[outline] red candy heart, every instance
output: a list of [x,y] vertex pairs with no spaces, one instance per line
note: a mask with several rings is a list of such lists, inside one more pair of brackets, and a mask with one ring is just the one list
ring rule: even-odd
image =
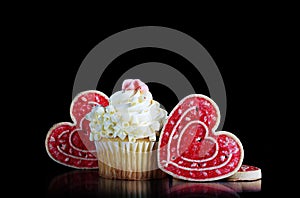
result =
[[94,143],[89,140],[89,136],[90,130],[88,125],[89,121],[85,119],[86,114],[90,112],[93,106],[98,105],[106,106],[109,104],[108,97],[101,92],[93,90],[82,92],[76,96],[73,100],[71,104],[70,111],[71,118],[74,123],[67,122],[63,122],[56,124],[48,131],[45,142],[46,149],[49,156],[55,161],[63,165],[75,168],[82,169],[89,169],[98,168],[98,163],[96,155]]
[[220,120],[220,115],[219,108],[213,100],[206,96],[199,94],[193,94],[182,99],[172,111],[169,116],[162,130],[159,141],[158,148],[158,165],[160,169],[176,178],[193,181],[210,181],[229,177],[239,170],[243,160],[244,153],[242,145],[238,138],[230,132],[222,131],[215,132]]

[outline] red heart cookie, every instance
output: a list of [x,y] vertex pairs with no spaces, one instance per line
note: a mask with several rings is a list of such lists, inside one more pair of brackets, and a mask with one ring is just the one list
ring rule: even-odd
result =
[[89,121],[85,119],[86,114],[90,112],[93,106],[98,105],[106,106],[109,104],[108,97],[101,92],[94,90],[90,90],[82,92],[76,96],[73,100],[71,104],[70,111],[71,118],[74,123],[67,122],[63,122],[56,124],[48,131],[45,142],[46,149],[49,156],[55,161],[61,164],[71,167],[81,169],[89,169],[98,168],[98,164],[95,150],[95,146],[93,142],[89,141],[89,135],[90,131],[89,126]]
[[237,172],[241,165],[243,160],[244,153],[242,145],[238,138],[230,132],[222,131],[215,132],[220,120],[220,115],[219,108],[213,100],[206,96],[199,94],[192,94],[181,100],[171,112],[163,128],[159,139],[158,150],[158,165],[160,169],[176,178],[193,181],[210,181],[228,177]]

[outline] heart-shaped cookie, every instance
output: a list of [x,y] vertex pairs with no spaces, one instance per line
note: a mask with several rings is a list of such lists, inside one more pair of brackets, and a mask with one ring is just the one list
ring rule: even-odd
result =
[[79,93],[74,99],[71,104],[70,111],[71,118],[74,123],[68,122],[63,122],[53,125],[48,132],[46,138],[45,142],[46,150],[49,156],[55,161],[63,165],[75,168],[82,169],[89,169],[98,168],[98,163],[96,155],[95,146],[93,142],[89,141],[89,135],[90,131],[89,126],[89,121],[85,119],[86,114],[90,112],[93,106],[98,105],[106,106],[109,104],[109,100],[107,96],[103,93],[95,90],[90,90]]
[[158,147],[158,165],[160,169],[176,178],[193,181],[210,181],[229,177],[239,170],[243,160],[244,153],[242,145],[238,138],[232,133],[225,131],[215,131],[218,126],[220,119],[220,113],[217,104],[207,96],[199,94],[192,94],[182,99],[171,112],[161,132]]

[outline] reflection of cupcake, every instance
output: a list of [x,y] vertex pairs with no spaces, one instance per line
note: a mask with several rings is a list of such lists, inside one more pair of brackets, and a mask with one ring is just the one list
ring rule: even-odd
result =
[[170,190],[169,179],[167,177],[162,179],[156,180],[130,180],[132,181],[124,180],[109,179],[99,178],[98,181],[98,188],[97,193],[102,196],[98,196],[100,197],[111,197],[134,198],[139,198],[137,197],[147,198],[160,197]]
[[153,100],[152,95],[149,91],[147,85],[139,80],[134,80],[128,79],[123,82],[122,87],[122,91],[115,92],[110,98],[110,103],[107,107],[95,106],[92,110],[86,117],[90,122],[90,130],[91,128],[90,140],[95,142],[97,154],[100,176],[109,178],[140,180],[147,179],[160,178],[166,175],[157,167],[157,156],[156,152],[158,136],[167,116],[167,112],[161,108],[158,102]]

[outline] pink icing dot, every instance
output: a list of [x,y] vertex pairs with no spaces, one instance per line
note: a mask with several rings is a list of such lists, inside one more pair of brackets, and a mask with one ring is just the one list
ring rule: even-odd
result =
[[139,91],[144,92],[149,91],[148,87],[145,83],[138,79],[127,79],[123,81],[122,88],[123,91],[130,90],[141,90]]

